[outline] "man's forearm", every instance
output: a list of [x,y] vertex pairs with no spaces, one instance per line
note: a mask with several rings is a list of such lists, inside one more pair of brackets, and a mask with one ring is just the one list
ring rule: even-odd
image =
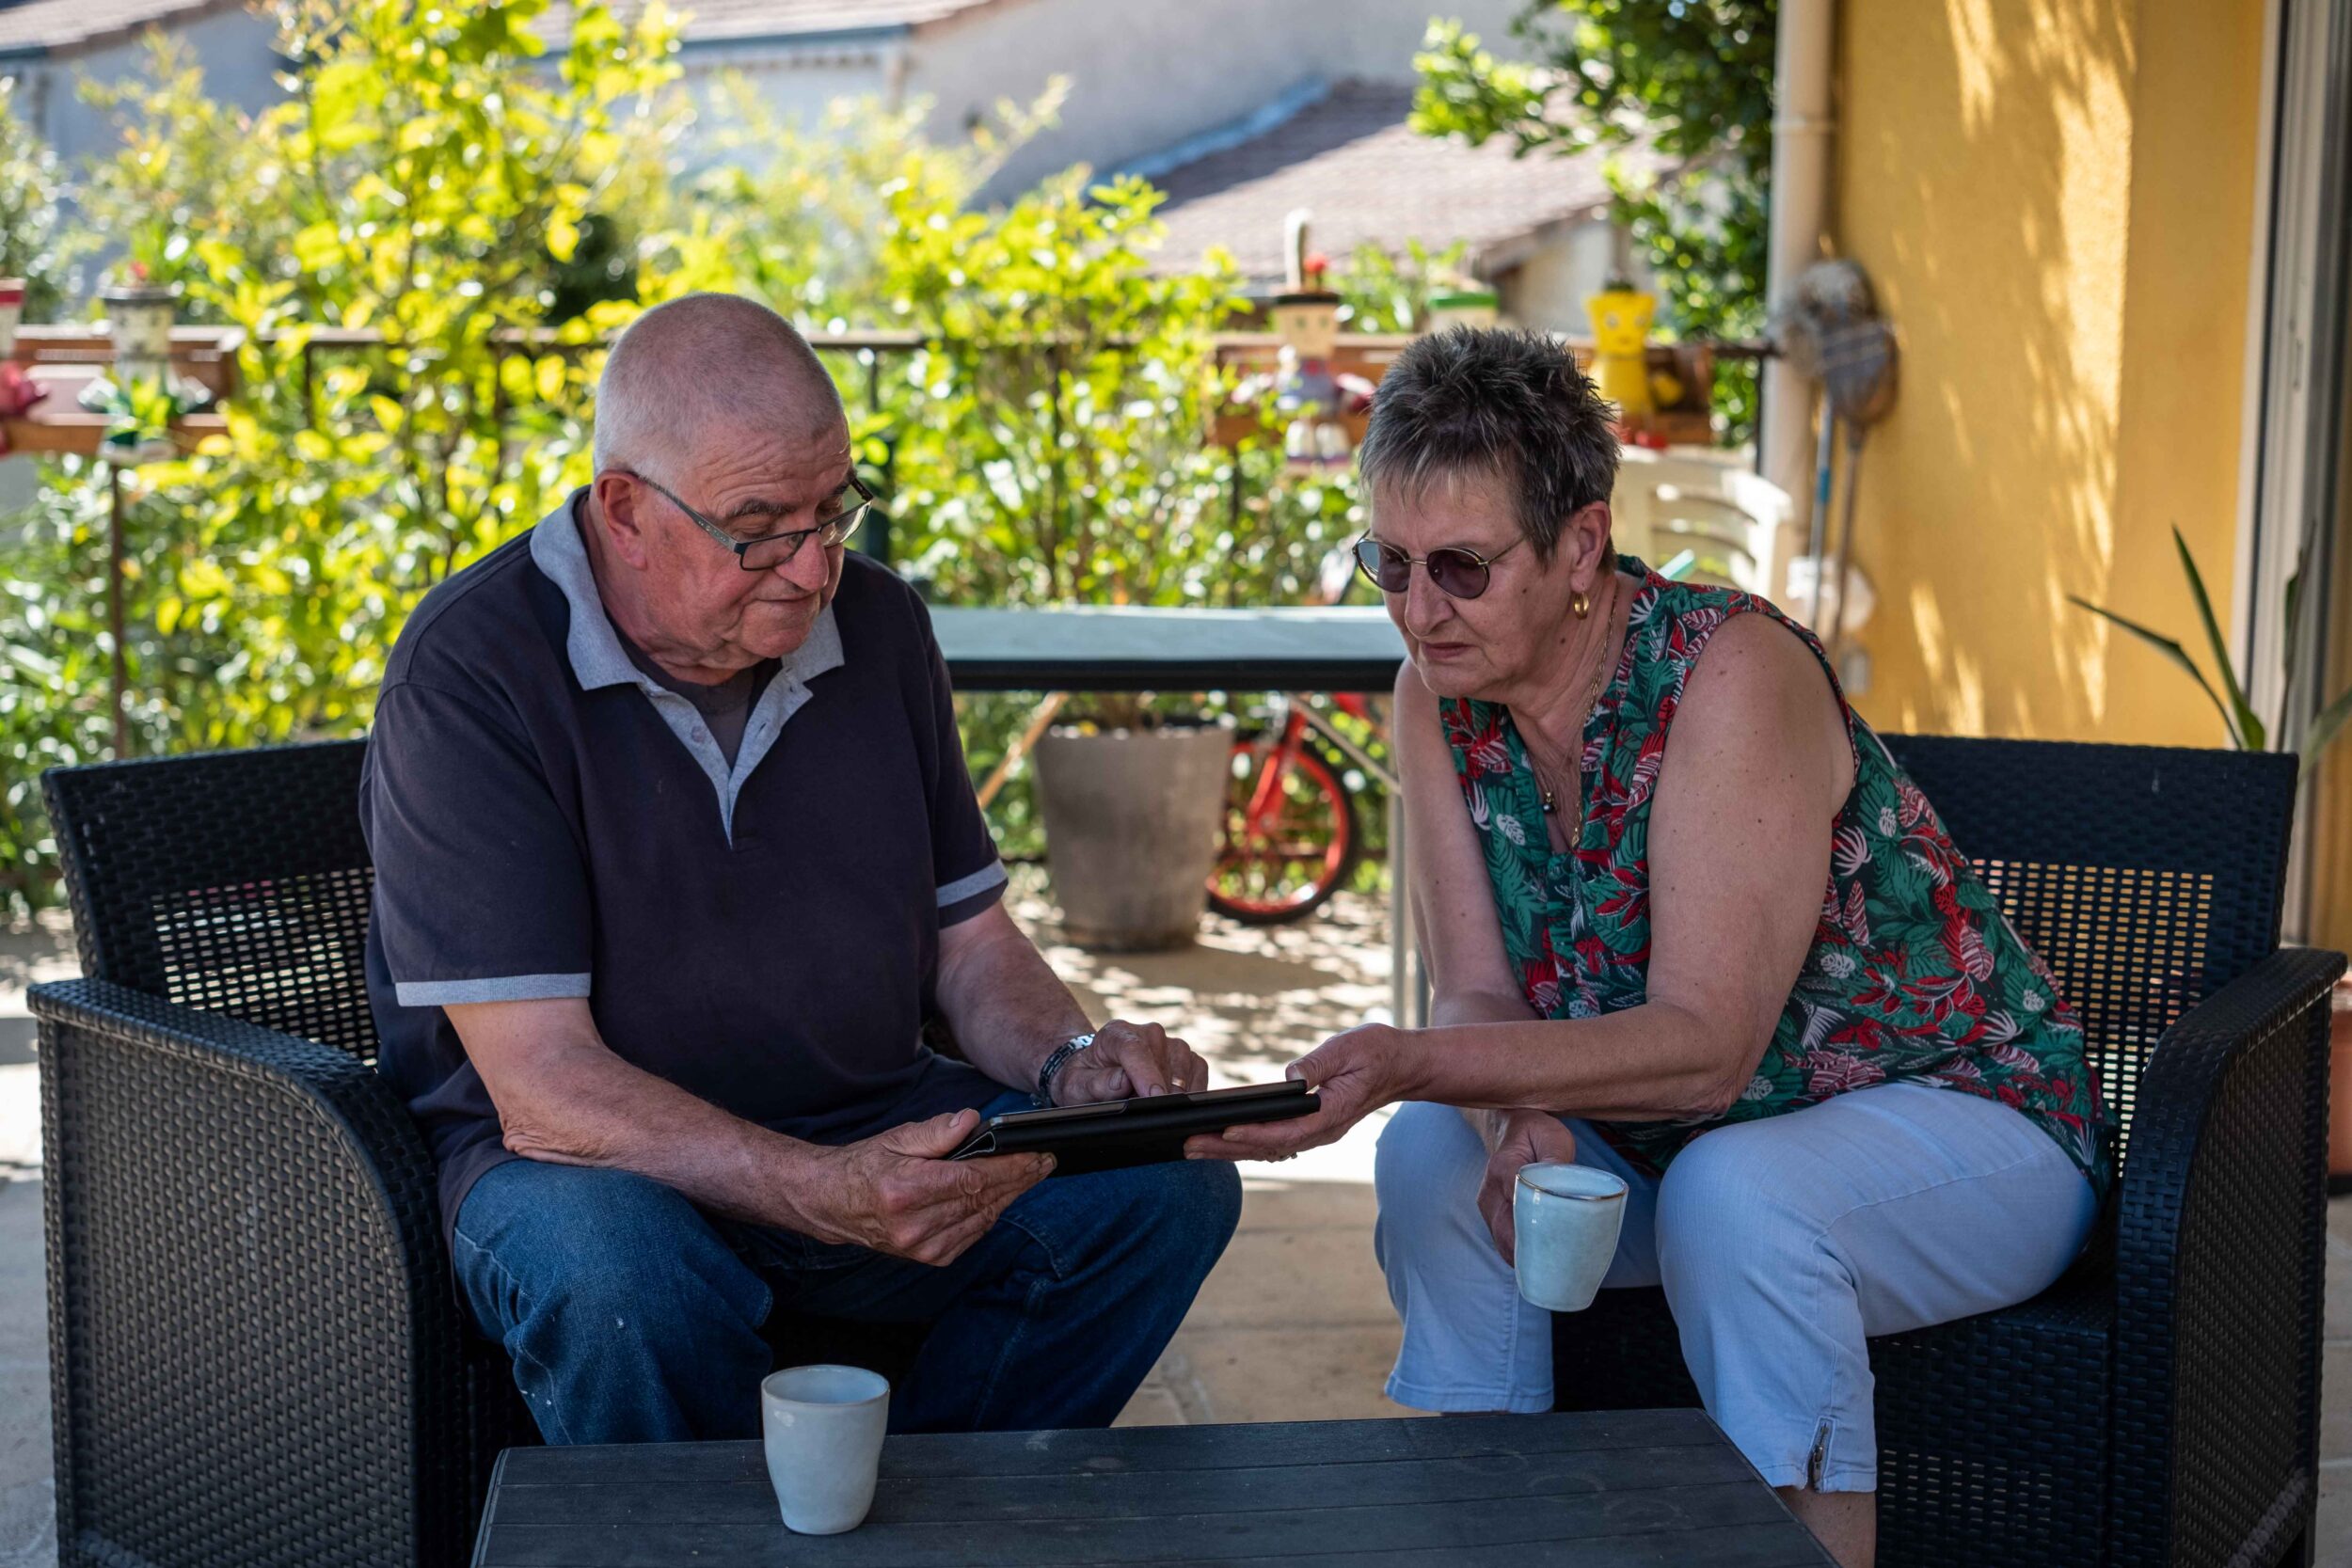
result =
[[544,1103],[501,1107],[503,1140],[510,1151],[546,1163],[630,1170],[673,1187],[701,1208],[754,1223],[804,1231],[809,1228],[799,1199],[818,1178],[814,1166],[823,1154],[816,1147],[750,1123],[596,1046],[565,1052],[560,1078],[564,1091]]
[[1000,911],[975,918],[991,922],[982,936],[970,940],[942,967],[938,986],[938,1002],[965,1057],[994,1080],[1018,1089],[1034,1089],[1043,1059],[1062,1042],[1093,1027],[1082,1007],[1025,935]]

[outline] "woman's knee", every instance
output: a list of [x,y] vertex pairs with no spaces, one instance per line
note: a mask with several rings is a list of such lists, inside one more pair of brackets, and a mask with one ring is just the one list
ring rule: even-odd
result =
[[1502,1261],[1476,1204],[1486,1161],[1485,1146],[1454,1107],[1407,1101],[1391,1116],[1375,1147],[1375,1181],[1377,1208],[1374,1250],[1395,1296],[1406,1277],[1422,1280],[1422,1289],[1445,1289],[1441,1281],[1458,1279],[1467,1262]]
[[1382,1131],[1375,1147],[1375,1185],[1379,1213],[1385,1227],[1414,1233],[1464,1227],[1476,1221],[1476,1200],[1488,1156],[1483,1143],[1457,1108],[1432,1103],[1408,1101],[1399,1106]]
[[1778,1140],[1757,1135],[1767,1124],[1756,1123],[1718,1129],[1694,1139],[1669,1164],[1659,1187],[1656,1227],[1661,1274],[1670,1291],[1701,1279],[1726,1281],[1777,1275],[1793,1261],[1813,1252],[1820,1238],[1821,1227],[1809,1217],[1810,1199],[1823,1194],[1825,1172],[1805,1170],[1812,1158],[1809,1151],[1778,1147]]

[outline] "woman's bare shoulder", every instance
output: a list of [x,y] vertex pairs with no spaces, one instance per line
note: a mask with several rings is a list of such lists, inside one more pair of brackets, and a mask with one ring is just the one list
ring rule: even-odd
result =
[[1836,800],[1851,787],[1853,760],[1844,712],[1822,662],[1794,628],[1760,612],[1737,615],[1715,629],[1693,666],[1677,719],[1680,739],[1734,748],[1753,745],[1759,730],[1773,736],[1776,745],[1818,761]]

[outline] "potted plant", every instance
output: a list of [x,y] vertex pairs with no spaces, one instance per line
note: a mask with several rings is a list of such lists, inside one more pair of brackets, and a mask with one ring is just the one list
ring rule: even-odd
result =
[[169,373],[171,336],[179,296],[177,286],[158,281],[156,273],[146,261],[135,260],[109,274],[98,295],[105,307],[118,380],[125,384],[162,379]]
[[170,342],[181,293],[177,285],[159,281],[161,261],[151,264],[145,255],[162,256],[155,234],[144,230],[133,245],[133,258],[108,271],[100,288],[113,350],[113,372],[87,383],[76,398],[81,408],[110,417],[99,454],[111,464],[125,467],[176,456],[170,427],[182,416],[206,407],[213,399],[207,387],[174,372]]
[[[2072,594],[2071,601],[2140,639],[2189,674],[2215,705],[2234,749],[2297,751],[2307,781],[2313,764],[2343,733],[2352,715],[2352,689],[2320,704],[2296,690],[2292,655],[2280,722],[2274,731],[2254,712],[2217,622],[2200,571],[2176,527],[2172,533],[2213,659],[2220,673],[2223,690],[2217,693],[2180,641]],[[2331,1189],[2343,1186],[2352,1178],[2352,974],[2336,986],[2331,1014],[2329,1173]],[[2284,646],[2295,650],[2305,554],[2288,582],[2284,610]]]

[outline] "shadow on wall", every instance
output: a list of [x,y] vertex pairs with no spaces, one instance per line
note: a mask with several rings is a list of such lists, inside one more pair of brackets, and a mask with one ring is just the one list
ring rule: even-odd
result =
[[[1891,728],[1958,733],[2211,742],[2184,704],[2180,675],[2065,602],[2074,592],[2176,626],[2191,613],[2169,538],[2177,520],[2215,577],[2226,581],[2233,531],[2261,7],[2249,0],[1862,0],[1842,8],[1839,229],[1848,250],[1868,268],[1904,342],[1904,384],[1896,411],[1872,436],[1862,480],[1859,559],[1879,588],[1880,611],[1864,637],[1876,663],[1866,711]],[[2234,39],[2238,12],[2251,13],[2255,40]],[[2244,143],[2245,169],[2231,188],[2234,137]]]

